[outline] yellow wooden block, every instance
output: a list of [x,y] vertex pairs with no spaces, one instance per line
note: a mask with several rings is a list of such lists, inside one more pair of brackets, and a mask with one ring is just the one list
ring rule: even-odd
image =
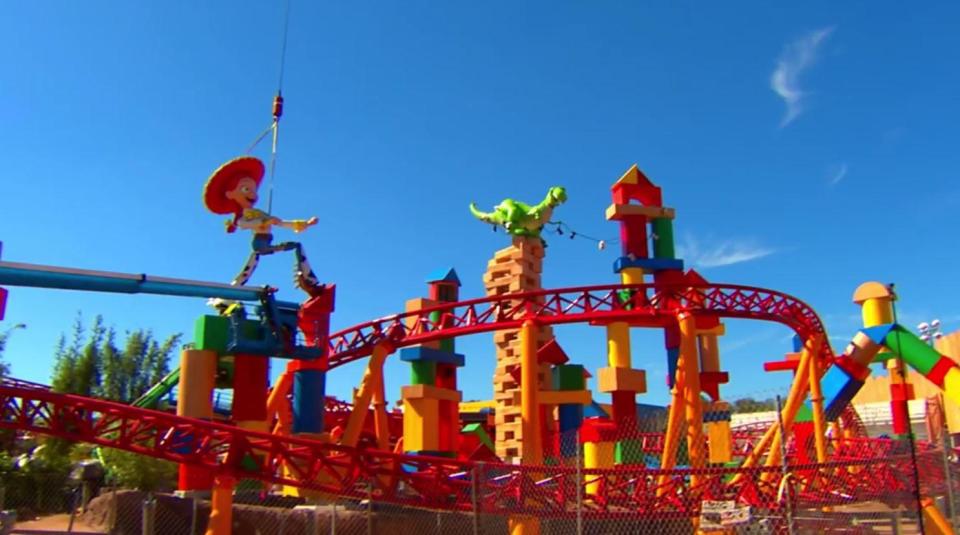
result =
[[637,165],[633,164],[614,184],[639,184],[639,176],[640,172]]
[[960,404],[960,369],[954,367],[949,369],[944,378],[944,392],[946,397],[955,403]]
[[495,410],[497,403],[493,400],[482,400],[478,401],[464,401],[459,403],[459,412],[474,413],[479,412],[484,409],[491,409]]
[[618,368],[606,367],[598,369],[598,388],[600,392],[608,393],[618,391],[626,391],[640,393],[647,392],[645,371],[636,369],[626,368]]
[[649,218],[666,219],[675,219],[675,211],[673,208],[645,206],[630,204],[612,204],[606,209],[605,214],[607,220],[619,220],[628,216],[644,216]]
[[404,398],[403,432],[404,440],[403,446],[406,451],[436,451],[439,446],[439,403],[437,399],[426,398],[412,399]]
[[404,400],[423,399],[444,400],[459,403],[462,395],[460,391],[438,387],[431,385],[420,384],[418,385],[407,385],[402,387],[401,392],[401,396]]
[[538,394],[538,400],[541,405],[550,405],[573,404],[589,405],[592,401],[591,396],[591,392],[586,390],[566,391],[559,391],[553,390],[545,391],[541,390]]
[[709,449],[709,463],[726,463],[732,461],[732,436],[729,421],[707,422],[708,443]]

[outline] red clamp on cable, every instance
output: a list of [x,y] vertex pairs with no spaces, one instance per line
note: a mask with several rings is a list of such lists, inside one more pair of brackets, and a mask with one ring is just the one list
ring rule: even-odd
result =
[[273,117],[275,121],[279,120],[282,115],[283,111],[283,97],[278,93],[273,102]]

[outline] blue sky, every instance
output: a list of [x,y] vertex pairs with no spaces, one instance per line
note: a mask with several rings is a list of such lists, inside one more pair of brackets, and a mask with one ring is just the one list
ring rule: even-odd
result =
[[[555,215],[583,233],[613,238],[617,227],[603,220],[611,183],[634,162],[664,189],[665,203],[677,209],[677,240],[688,261],[712,281],[764,286],[792,293],[816,307],[839,345],[857,328],[859,311],[849,300],[860,281],[896,282],[905,325],[940,316],[947,331],[960,327],[955,271],[960,191],[952,180],[960,166],[956,145],[960,110],[955,3],[931,3],[907,7],[891,3],[703,3],[563,2],[439,3],[431,2],[332,3],[293,1],[284,85],[285,107],[273,211],[284,218],[318,216],[319,224],[300,236],[321,278],[339,284],[335,329],[403,310],[404,300],[426,294],[423,278],[435,268],[454,266],[464,282],[463,297],[480,296],[486,261],[507,239],[469,217],[470,200],[488,208],[506,196],[538,201],[550,185],[566,185],[570,199]],[[0,142],[4,156],[0,209],[4,215],[2,259],[227,282],[248,255],[248,237],[223,233],[222,218],[206,212],[199,200],[204,180],[221,162],[239,154],[268,123],[270,102],[277,86],[282,2],[7,2],[0,10]],[[201,300],[12,289],[5,324],[27,323],[11,337],[6,356],[18,377],[47,381],[55,340],[80,310],[88,319],[100,312],[119,330],[148,326],[157,333],[190,332],[195,317],[208,311]],[[723,368],[733,374],[727,397],[781,389],[788,377],[765,375],[760,364],[790,349],[785,327],[733,321],[721,343]],[[549,287],[613,282],[614,246],[601,253],[590,242],[552,238],[543,281]],[[494,350],[490,334],[458,341],[469,362],[462,380],[466,398],[489,397]],[[646,402],[664,403],[664,354],[658,333],[635,334],[634,363],[652,375]],[[556,331],[573,359],[596,369],[604,360],[601,330],[567,326]],[[253,282],[279,285],[285,298],[299,298],[290,283],[291,257],[265,258]],[[363,370],[353,365],[328,379],[330,393],[346,397]],[[387,368],[388,395],[395,399],[408,373],[398,361]]]

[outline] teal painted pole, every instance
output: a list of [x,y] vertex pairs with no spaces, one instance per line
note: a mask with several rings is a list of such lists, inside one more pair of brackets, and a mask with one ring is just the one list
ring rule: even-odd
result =
[[260,301],[266,290],[262,288],[158,277],[141,274],[130,274],[84,270],[40,265],[4,262],[0,262],[0,285],[115,293],[169,295],[174,296],[208,298],[217,298],[242,301]]

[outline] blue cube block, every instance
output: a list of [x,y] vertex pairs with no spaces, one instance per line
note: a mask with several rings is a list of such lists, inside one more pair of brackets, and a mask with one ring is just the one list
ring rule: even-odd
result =
[[849,376],[847,372],[838,366],[832,366],[821,379],[821,387],[824,398],[824,412],[827,419],[831,421],[836,419],[865,383]]
[[642,258],[632,259],[628,257],[620,257],[614,263],[614,273],[619,273],[625,269],[630,268],[642,268],[646,272],[654,272],[666,270],[683,270],[683,261],[679,259],[657,258]]
[[458,367],[464,366],[465,359],[464,355],[422,346],[417,346],[400,349],[400,359],[405,362],[424,361],[435,362],[443,364],[451,364]]

